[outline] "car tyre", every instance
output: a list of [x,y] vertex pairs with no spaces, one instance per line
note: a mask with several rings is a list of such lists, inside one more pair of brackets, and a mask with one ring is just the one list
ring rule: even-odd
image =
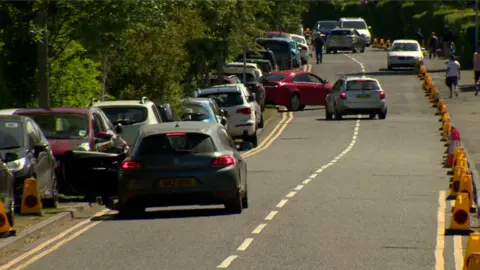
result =
[[11,199],[10,202],[10,204],[7,210],[6,217],[8,221],[10,226],[13,227],[15,224],[15,204],[13,199]]
[[43,201],[43,205],[47,208],[58,208],[59,200],[59,196],[57,180],[56,174],[54,173],[52,181],[51,195],[52,194],[51,198],[46,199]]
[[383,120],[386,119],[387,115],[387,110],[384,111],[378,114],[379,119]]
[[235,214],[241,214],[243,210],[243,199],[240,191],[238,191],[234,199],[231,200],[225,203],[225,208],[228,213]]
[[251,135],[246,138],[246,141],[252,143],[253,147],[257,147],[258,145],[258,137],[256,133],[253,135]]
[[377,114],[372,113],[370,114],[369,115],[369,119],[375,119],[376,115]]
[[299,110],[301,111],[305,109],[306,105],[300,105],[298,109]]
[[260,121],[258,125],[258,128],[263,128],[264,126],[264,119],[262,114],[261,117]]
[[366,48],[364,47],[366,46],[363,46],[360,52],[363,53],[364,53]]
[[357,53],[357,49],[353,48],[355,49],[352,49],[352,53]]
[[343,119],[343,115],[340,113],[336,112],[335,115],[335,119],[338,120],[342,120]]
[[329,110],[326,110],[326,111],[326,120],[332,120],[333,118],[333,114],[327,111]]
[[287,104],[287,109],[290,111],[297,111],[301,105],[300,102],[300,97],[297,93],[293,93],[291,97],[288,106]]
[[242,207],[243,209],[247,209],[249,207],[248,190],[248,186],[246,183],[245,188],[245,190],[244,195],[242,199]]

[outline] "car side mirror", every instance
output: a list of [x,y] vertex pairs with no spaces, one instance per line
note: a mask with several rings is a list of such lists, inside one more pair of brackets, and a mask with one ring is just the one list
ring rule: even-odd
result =
[[228,117],[229,116],[228,111],[224,110],[226,109],[222,109],[220,110],[223,116]]
[[97,133],[96,136],[96,137],[100,139],[107,140],[107,141],[111,139],[114,136],[110,134],[102,131],[101,131]]
[[252,143],[248,142],[241,142],[241,143],[237,145],[237,150],[240,151],[248,151],[254,148]]
[[115,124],[115,131],[117,134],[121,134],[123,131],[123,127],[119,122],[116,126]]
[[325,79],[323,82],[323,84],[325,84],[329,83],[329,81]]
[[224,118],[222,118],[220,123],[222,124],[220,125],[226,126],[227,124],[227,120]]

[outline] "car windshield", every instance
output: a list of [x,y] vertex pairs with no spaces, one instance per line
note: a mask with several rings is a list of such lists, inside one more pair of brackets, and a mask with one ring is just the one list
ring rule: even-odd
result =
[[347,91],[366,90],[379,90],[380,88],[379,84],[376,81],[372,80],[351,80],[353,81],[348,81],[346,87]]
[[353,32],[350,30],[336,30],[331,32],[331,36],[340,36],[353,35]]
[[271,74],[267,75],[262,78],[262,82],[265,83],[265,82],[280,81],[287,77],[287,75],[283,74]]
[[419,49],[418,44],[414,43],[394,43],[392,47],[392,51],[419,51]]
[[148,116],[148,110],[143,106],[99,106],[100,109],[106,114],[109,119],[114,125],[119,124],[126,125],[130,125],[145,122]]
[[337,27],[338,26],[338,22],[320,22],[318,23],[319,25],[318,29],[333,29]]
[[247,62],[249,62],[256,63],[259,67],[263,73],[268,73],[272,71],[272,69],[271,65],[269,61],[258,62],[253,60],[247,60]]
[[[256,80],[254,75],[250,73],[246,73],[246,80],[247,84],[249,82],[255,82]],[[242,83],[244,83],[243,78],[243,73],[225,73],[225,75],[230,76],[228,75],[233,75],[237,76]]]
[[19,148],[24,145],[24,132],[23,123],[20,121],[4,120],[0,120],[0,149],[10,149]]
[[367,26],[365,22],[363,21],[345,21],[342,23],[342,27],[345,28],[363,29],[367,29]]
[[210,119],[211,121],[212,117],[212,114],[210,109],[206,105],[191,103],[183,103],[181,106],[180,120],[185,121],[205,121]]
[[197,97],[200,97],[211,98],[215,100],[220,107],[230,107],[234,106],[243,105],[244,103],[243,97],[242,97],[241,93],[237,92],[215,92],[217,93],[212,93],[200,95]]
[[215,152],[215,148],[211,139],[208,135],[198,133],[174,132],[176,133],[159,134],[151,135],[142,139],[137,152],[134,156],[145,156],[180,153],[208,153]]
[[26,115],[32,118],[36,122],[43,132],[46,138],[51,139],[80,139],[84,138],[88,136],[89,127],[88,116],[87,114],[69,113],[28,113]]

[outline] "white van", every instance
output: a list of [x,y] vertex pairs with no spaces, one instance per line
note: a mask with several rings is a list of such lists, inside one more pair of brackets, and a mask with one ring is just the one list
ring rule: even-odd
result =
[[357,17],[359,18],[341,18],[339,21],[339,28],[353,28],[357,30],[365,40],[366,46],[369,47],[371,43],[371,27],[367,25],[367,24],[363,18]]

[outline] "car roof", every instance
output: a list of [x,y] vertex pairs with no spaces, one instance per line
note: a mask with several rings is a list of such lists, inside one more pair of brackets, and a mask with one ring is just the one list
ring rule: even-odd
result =
[[364,21],[364,19],[360,17],[342,17],[344,18],[340,18],[340,20],[345,21]]
[[9,109],[4,109],[0,110],[0,115],[11,115],[18,110],[22,108],[11,108]]
[[270,38],[259,38],[256,40],[263,41],[270,41],[285,42],[289,42],[289,40],[284,38],[281,38],[274,37]]
[[413,39],[397,39],[399,40],[394,40],[393,44],[394,43],[418,43],[418,41]]
[[345,82],[346,81],[361,80],[369,80],[376,81],[378,84],[378,80],[375,78],[367,76],[346,76],[348,77],[344,77]]
[[157,134],[169,133],[178,132],[201,133],[209,135],[214,134],[217,129],[218,129],[219,125],[218,123],[207,122],[195,121],[181,121],[179,122],[171,122],[161,123],[157,124],[145,125],[140,128],[140,136],[143,137],[152,135]]
[[326,22],[334,22],[338,23],[338,21],[336,20],[321,20],[317,21],[317,23]]
[[267,35],[270,34],[275,34],[287,36],[290,36],[291,34],[286,32],[274,31],[269,31],[268,30]]
[[93,105],[94,107],[105,106],[147,106],[147,107],[152,105],[154,103],[150,101],[146,101],[145,103],[142,103],[138,100],[117,100],[115,101],[100,101],[93,103],[92,107]]
[[302,38],[302,39],[306,40],[304,36],[295,34],[291,34],[292,37]]
[[356,30],[353,28],[344,28],[336,27],[338,28],[334,28],[332,31],[332,32],[337,31],[348,31],[346,30],[351,31]]
[[198,92],[200,94],[210,93],[214,93],[219,92],[217,93],[228,92],[239,92],[241,91],[237,86],[236,84],[230,84],[226,85],[220,85],[212,86],[208,88],[199,89]]
[[210,101],[211,103],[213,99],[209,98],[206,98],[199,97],[195,98],[185,98],[183,101],[183,102],[188,103],[195,103],[210,104]]
[[20,121],[24,122],[26,119],[30,119],[31,118],[26,116],[20,115],[0,115],[0,120],[9,120]]
[[86,108],[74,108],[61,107],[57,108],[44,108],[24,109],[19,109],[15,111],[15,114],[22,114],[39,113],[43,113],[47,114],[52,113],[61,113],[82,114],[88,114],[90,113],[90,109]]
[[283,70],[281,71],[276,71],[268,73],[267,75],[281,74],[289,76],[287,75],[294,75],[304,73],[308,73],[308,72],[300,70]]

